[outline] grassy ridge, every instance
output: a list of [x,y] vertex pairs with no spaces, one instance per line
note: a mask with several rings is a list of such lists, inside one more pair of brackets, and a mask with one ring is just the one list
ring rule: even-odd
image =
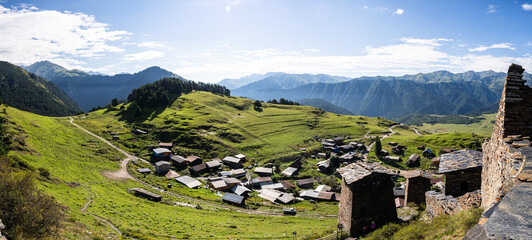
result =
[[228,238],[246,237],[262,239],[269,238],[282,238],[287,234],[289,238],[292,231],[297,231],[299,236],[312,236],[332,232],[336,221],[335,219],[319,219],[296,217],[275,217],[251,215],[210,207],[202,210],[165,204],[180,200],[163,194],[163,203],[154,203],[131,195],[125,190],[135,187],[143,187],[138,183],[130,181],[118,182],[108,180],[101,175],[102,171],[117,170],[120,164],[114,160],[123,158],[118,153],[96,139],[69,124],[67,118],[52,118],[39,116],[11,108],[7,108],[7,116],[9,121],[8,132],[25,140],[13,143],[18,150],[9,153],[18,156],[35,168],[47,168],[51,174],[51,181],[38,181],[43,189],[54,197],[60,204],[64,205],[68,218],[60,235],[64,239],[85,239],[118,238],[112,229],[105,223],[79,211],[91,196],[89,189],[95,196],[86,211],[107,219],[126,235],[134,236],[139,239]]
[[[346,116],[329,113],[309,106],[292,106],[263,103],[264,107],[259,110],[253,108],[253,101],[245,98],[229,97],[223,97],[205,92],[194,92],[178,98],[169,108],[156,110],[152,113],[142,116],[140,121],[133,121],[133,111],[101,110],[89,114],[86,118],[77,121],[93,131],[101,133],[105,130],[111,130],[118,133],[123,133],[119,142],[133,151],[138,151],[148,144],[156,144],[158,140],[165,141],[173,141],[178,146],[177,151],[184,155],[193,154],[204,157],[219,157],[239,153],[243,153],[259,161],[277,159],[295,154],[302,148],[318,148],[320,144],[313,140],[314,136],[326,137],[338,135],[362,137],[368,131],[379,133],[385,131],[390,122],[384,119],[356,116]],[[150,134],[141,138],[134,138],[130,132],[136,127],[146,129]],[[132,107],[131,104],[124,108]]]

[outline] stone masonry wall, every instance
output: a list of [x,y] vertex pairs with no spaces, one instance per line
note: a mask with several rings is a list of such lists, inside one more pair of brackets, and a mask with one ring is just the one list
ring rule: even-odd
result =
[[468,192],[477,190],[481,188],[481,181],[482,177],[481,176],[482,168],[478,167],[479,168],[475,168],[467,169],[445,173],[445,194],[454,196],[452,197],[457,197]]
[[339,207],[338,218],[338,223],[343,225],[344,229],[349,230],[351,227],[352,207],[353,203],[352,199],[353,197],[353,193],[348,184],[347,185],[345,179],[342,179],[341,191]]
[[425,196],[426,200],[426,212],[429,216],[434,217],[443,214],[453,214],[462,211],[470,209],[475,207],[479,207],[481,203],[481,194],[479,190],[470,192],[456,198],[449,195],[445,195],[434,191],[428,191]]
[[517,169],[522,163],[522,155],[508,143],[515,134],[524,139],[532,137],[532,89],[524,84],[527,81],[522,79],[522,74],[524,70],[521,66],[513,64],[509,68],[500,102],[499,109],[491,139],[483,144],[482,196],[482,205],[485,209],[495,202],[508,191],[509,191],[516,181],[514,175]]

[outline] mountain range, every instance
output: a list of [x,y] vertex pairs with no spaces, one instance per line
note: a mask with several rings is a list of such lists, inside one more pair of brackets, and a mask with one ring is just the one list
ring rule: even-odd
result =
[[185,79],[171,72],[155,66],[133,74],[123,73],[110,76],[106,75],[94,75],[78,70],[69,70],[59,65],[46,61],[41,61],[26,67],[27,71],[34,73],[55,83],[60,88],[64,90],[71,98],[75,100],[84,111],[88,111],[93,108],[99,106],[104,106],[109,103],[113,98],[122,99],[126,99],[133,89],[158,80],[163,78],[170,77],[178,78],[184,80]]
[[74,115],[82,111],[76,102],[72,99],[61,89],[54,83],[27,71],[20,67],[4,61],[0,61],[0,97],[4,103],[12,107],[46,116],[61,116]]
[[[422,73],[397,77],[361,77],[346,81],[325,83],[321,82],[314,82],[305,84],[301,82],[282,84],[288,75],[276,74],[232,90],[232,95],[247,97],[263,101],[282,98],[298,101],[302,99],[322,99],[331,104],[322,109],[332,112],[334,107],[341,107],[355,114],[369,116],[377,116],[389,118],[394,118],[408,114],[417,113],[425,113],[447,115],[476,113],[480,110],[487,111],[496,111],[495,104],[500,97],[504,83],[505,73],[490,71],[478,72],[470,71],[462,73],[453,73],[446,71],[437,71],[429,73]],[[531,79],[531,74],[525,73],[523,79]],[[304,104],[319,107],[315,101]]]

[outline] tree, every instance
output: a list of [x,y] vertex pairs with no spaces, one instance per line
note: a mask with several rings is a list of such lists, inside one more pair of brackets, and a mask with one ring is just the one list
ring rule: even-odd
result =
[[258,100],[257,99],[254,103],[254,108],[257,109],[261,108],[262,106],[261,102]]
[[115,107],[115,105],[116,107],[119,103],[117,98],[113,98],[111,102],[111,106]]
[[377,135],[375,142],[375,152],[377,156],[379,156],[381,152],[382,148],[381,142],[379,137]]

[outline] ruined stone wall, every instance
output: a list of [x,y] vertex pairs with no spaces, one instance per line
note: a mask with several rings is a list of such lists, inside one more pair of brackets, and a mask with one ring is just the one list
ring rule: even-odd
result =
[[482,205],[485,209],[495,202],[508,191],[509,191],[516,181],[514,176],[516,171],[522,163],[522,154],[512,147],[511,143],[514,137],[522,139],[532,136],[532,89],[524,84],[527,81],[522,79],[522,74],[524,70],[521,66],[512,64],[509,69],[500,102],[499,109],[491,139],[483,144],[482,195]]
[[481,166],[476,168],[474,168],[445,173],[445,194],[454,196],[452,197],[457,197],[465,193],[477,190],[481,188],[482,170]]
[[426,212],[429,216],[434,217],[443,214],[453,214],[462,211],[474,208],[475,207],[479,207],[481,203],[481,195],[480,190],[475,190],[477,191],[470,192],[456,198],[452,196],[439,193],[434,191],[430,191],[426,192],[425,196],[426,200]]
[[405,195],[405,205],[408,203],[413,202],[417,204],[424,204],[425,202],[425,192],[429,191],[431,187],[430,179],[422,176],[418,176],[420,177],[407,178],[406,184]]
[[394,198],[393,189],[394,184],[391,178],[388,174],[378,173],[372,173],[372,174],[348,185],[343,182],[339,214],[339,223],[344,224],[344,229],[349,230],[351,236],[358,236],[362,234],[364,226],[369,227],[374,220],[378,228],[389,222],[393,222],[397,220],[397,215]]

